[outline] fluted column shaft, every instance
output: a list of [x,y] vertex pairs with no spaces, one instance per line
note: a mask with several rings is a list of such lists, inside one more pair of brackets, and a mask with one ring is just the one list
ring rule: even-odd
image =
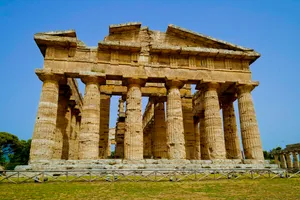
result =
[[300,168],[299,167],[299,163],[298,152],[293,152],[293,159],[294,163],[293,161],[293,167],[296,169]]
[[199,116],[199,127],[200,139],[201,159],[203,160],[207,160],[211,159],[209,157],[209,153],[208,146],[207,137],[205,129],[205,124],[204,113],[201,113]]
[[[124,116],[125,118],[124,111],[124,102],[121,97],[119,100],[118,113],[118,120],[116,124],[116,131],[115,138],[116,142],[115,155],[116,158],[124,158],[124,141],[125,127]],[[123,117],[121,116],[124,115]]]
[[168,84],[167,99],[167,127],[166,131],[167,133],[167,137],[168,157],[171,159],[185,159],[186,157],[185,146],[184,131],[183,120],[182,105],[180,92],[179,88],[181,83],[172,82]]
[[253,87],[254,86],[248,85],[240,85],[242,86],[238,86],[238,103],[240,122],[242,141],[245,157],[247,159],[264,160],[263,152],[262,147],[258,126],[251,93],[250,92]]
[[152,140],[153,148],[152,150],[154,159],[155,158],[166,158],[168,157],[167,142],[166,128],[165,113],[164,102],[159,102],[155,104],[154,109],[154,128]]
[[291,153],[286,153],[286,158],[287,166],[289,169],[293,168],[293,163],[291,157]]
[[108,152],[106,151],[109,151],[108,147],[109,127],[109,123],[110,105],[110,95],[104,94],[100,94],[100,132],[99,151],[99,158],[107,158]]
[[233,102],[229,100],[228,101],[224,100],[222,103],[223,123],[225,142],[226,154],[227,159],[242,159],[240,145],[237,128],[236,120]]
[[65,131],[61,132],[63,133],[63,138],[62,155],[62,159],[68,160],[69,158],[70,149],[71,137],[70,139],[71,131],[71,110],[70,106],[67,106],[65,116]]
[[125,131],[124,144],[124,158],[127,159],[132,160],[136,160],[143,159],[143,146],[142,113],[142,109],[141,98],[142,100],[141,86],[138,80],[131,80],[128,85],[127,88],[128,88],[126,100],[126,110],[125,127],[126,133]]
[[36,120],[32,140],[30,154],[30,161],[39,160],[43,160],[52,159],[53,155],[53,150],[55,143],[55,135],[57,115],[58,102],[59,90],[59,81],[54,75],[50,75],[45,78],[43,84],[42,89]]
[[194,126],[195,140],[194,155],[194,159],[199,160],[201,159],[201,155],[200,140],[200,136],[199,123],[199,119],[195,119],[194,117]]
[[79,138],[79,159],[98,159],[99,153],[99,143],[100,121],[100,102],[99,79],[96,77],[87,77],[82,79],[86,85],[85,89],[85,93],[83,101],[82,113],[81,126],[81,130]]
[[68,123],[67,122],[66,116],[68,103],[68,98],[64,93],[63,91],[60,91],[58,102],[57,117],[55,135],[55,141],[53,150],[53,154],[52,159],[62,159],[63,149],[64,135],[66,135],[67,127]]
[[286,169],[287,167],[286,158],[285,160],[285,156],[282,152],[282,154],[280,154],[280,158],[281,166],[282,169]]
[[225,145],[224,136],[222,128],[222,121],[220,113],[219,100],[218,96],[217,89],[219,85],[216,83],[209,83],[207,84],[206,85],[206,89],[204,95],[204,113],[205,125],[205,129],[207,140],[207,144],[209,156],[210,159],[225,159],[226,157]]
[[192,97],[190,96],[186,96],[181,98],[182,105],[183,119],[184,129],[185,145],[186,155],[186,159],[195,159],[195,136],[194,127],[193,114],[192,110],[193,108]]
[[69,147],[69,154],[68,159],[70,160],[74,160],[78,159],[78,154],[77,156],[78,150],[78,143],[76,141],[77,138],[76,127],[77,120],[76,120],[78,113],[78,111],[75,111],[74,107],[71,111],[71,122],[70,126],[71,126],[70,130]]

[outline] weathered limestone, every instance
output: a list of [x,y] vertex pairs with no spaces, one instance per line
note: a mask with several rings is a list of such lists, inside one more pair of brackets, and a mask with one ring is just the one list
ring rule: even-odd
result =
[[168,158],[167,140],[166,129],[165,110],[164,102],[160,100],[156,100],[156,102],[154,108],[154,129],[153,133],[152,142],[153,146],[152,147],[153,157],[156,158]]
[[205,126],[205,121],[204,114],[203,112],[199,114],[199,127],[200,139],[201,159],[204,160],[210,160],[209,153],[207,137],[207,134],[205,130],[206,129]]
[[[44,58],[44,67],[35,71],[44,82],[32,144],[31,155],[31,160],[36,161],[44,159],[49,160],[74,160],[78,159],[88,163],[92,160],[103,159],[110,155],[109,140],[109,118],[110,96],[115,95],[120,95],[119,113],[115,131],[115,139],[116,145],[115,158],[124,158],[125,162],[145,162],[140,159],[154,158],[158,159],[163,158],[174,159],[184,163],[183,159],[197,160],[202,159],[204,163],[213,161],[218,162],[224,159],[242,159],[233,104],[237,92],[241,126],[243,148],[247,159],[251,159],[255,162],[263,162],[262,148],[251,95],[252,85],[258,85],[253,80],[249,66],[261,55],[253,50],[209,37],[172,25],[168,26],[166,32],[152,31],[138,23],[131,23],[110,26],[109,33],[104,40],[99,42],[96,48],[87,46],[77,38],[74,30],[41,33],[35,34],[35,40]],[[85,94],[83,101],[75,78],[80,78],[86,85]],[[142,96],[149,96],[149,103],[143,116],[141,101]],[[191,92],[191,84],[197,84],[197,91],[193,96]],[[224,127],[220,113],[220,105],[223,110]],[[124,101],[126,96],[126,114],[124,110]],[[253,161],[241,161],[245,163]]]
[[168,157],[171,159],[185,159],[186,157],[185,147],[184,134],[183,118],[181,98],[179,88],[180,88],[184,85],[183,82],[179,81],[167,81],[166,85],[167,85],[168,89],[167,100],[167,127],[166,131],[167,133],[167,137]]
[[281,167],[282,169],[286,169],[287,167],[287,165],[285,155],[284,153],[281,153],[280,156]]
[[124,159],[135,160],[143,159],[143,135],[142,118],[141,89],[141,85],[144,83],[139,79],[128,79],[128,89],[126,99],[126,108],[125,131],[126,129],[124,140]]
[[84,98],[82,111],[81,130],[79,138],[79,159],[97,159],[99,155],[99,143],[100,121],[100,98],[99,83],[105,80],[97,77],[90,76],[82,78],[82,80],[86,85]]
[[66,109],[65,118],[65,131],[61,132],[63,133],[62,137],[63,135],[62,153],[62,157],[60,158],[67,160],[69,159],[70,146],[71,126],[71,109],[69,105],[68,105]]
[[293,167],[293,163],[291,157],[291,153],[286,153],[286,158],[287,168],[292,169]]
[[53,149],[53,155],[52,159],[63,159],[63,146],[67,148],[66,145],[62,144],[64,143],[64,136],[66,136],[67,132],[68,123],[67,118],[68,104],[69,95],[65,94],[65,93],[62,89],[62,87],[60,87],[60,92],[58,100],[57,118],[56,122],[55,139],[55,141]]
[[69,152],[68,159],[71,160],[77,160],[78,158],[78,141],[76,127],[78,112],[75,108],[72,108],[71,113],[71,121],[70,128],[69,145]]
[[60,78],[51,74],[46,74],[40,78],[43,82],[42,90],[35,125],[32,139],[30,155],[30,161],[36,160],[53,159],[53,150],[55,143],[55,135],[57,116],[58,101],[59,91],[59,80]]
[[201,148],[200,143],[201,145],[200,138],[200,132],[199,128],[200,130],[199,123],[199,117],[194,117],[194,129],[195,137],[195,141],[194,156],[195,156],[194,159],[199,160],[201,159]]
[[225,142],[226,154],[226,158],[229,159],[241,159],[242,157],[240,148],[240,144],[238,134],[235,114],[233,102],[231,98],[233,97],[229,97],[229,98],[223,100],[222,103],[223,122],[224,134]]
[[298,152],[294,152],[292,153],[293,155],[293,168],[298,169],[299,167],[299,163]]
[[116,125],[116,130],[115,137],[116,142],[115,157],[118,158],[124,158],[124,143],[125,125],[125,119],[124,106],[124,102],[121,97],[119,100],[118,112],[118,117]]
[[108,151],[110,151],[108,147],[109,141],[108,142],[109,132],[109,123],[110,105],[110,95],[109,95],[102,93],[100,95],[100,132],[99,151],[99,158],[107,158]]
[[186,155],[186,159],[195,159],[195,136],[194,127],[193,114],[192,109],[193,111],[192,105],[193,107],[192,100],[192,96],[186,96],[181,99],[182,105],[183,119],[184,129],[185,143]]
[[224,137],[222,127],[222,123],[221,119],[219,103],[217,89],[220,86],[216,83],[207,83],[205,86],[204,100],[203,105],[204,103],[204,112],[205,130],[206,140],[204,141],[208,143],[204,144],[207,146],[208,150],[208,154],[210,159],[225,159],[226,157]]
[[240,123],[241,132],[243,147],[246,160],[247,159],[265,160],[264,159],[262,147],[262,146],[255,112],[251,93],[250,93],[254,86],[250,85],[239,85],[238,88],[238,103]]

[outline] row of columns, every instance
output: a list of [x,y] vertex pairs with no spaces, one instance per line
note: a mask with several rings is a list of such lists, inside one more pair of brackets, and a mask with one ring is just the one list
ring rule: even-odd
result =
[[[201,159],[226,159],[225,145],[231,157],[240,157],[239,153],[236,126],[233,122],[235,120],[232,102],[226,104],[224,116],[226,121],[224,126],[225,138],[222,129],[222,123],[220,114],[219,99],[217,91],[218,83],[208,83],[203,87],[204,93],[203,103],[204,107],[204,112],[198,116],[200,125],[199,136],[196,140],[200,147],[195,154],[187,156],[184,124],[182,104],[180,89],[185,84],[181,81],[177,81],[172,80],[166,82],[167,92],[166,115],[165,124],[160,124],[164,117],[163,102],[156,102],[154,110],[158,123],[154,123],[153,146],[155,157],[166,157],[170,159],[185,159],[188,157],[196,157],[201,155]],[[31,160],[52,159],[59,159],[60,149],[56,143],[61,143],[64,145],[70,145],[67,139],[71,134],[67,132],[65,134],[57,134],[56,128],[60,126],[61,120],[58,114],[60,111],[59,106],[63,105],[59,99],[59,80],[62,78],[52,75],[48,75],[43,77],[43,86],[32,143]],[[86,85],[82,108],[80,128],[78,140],[78,159],[97,159],[100,157],[104,157],[106,149],[102,145],[107,139],[108,127],[100,129],[102,122],[106,124],[105,119],[108,119],[107,114],[109,110],[105,113],[105,107],[101,106],[101,101],[108,102],[110,98],[100,96],[100,85],[105,83],[105,79],[100,77],[87,76],[81,78]],[[141,101],[142,97],[141,88],[146,82],[141,79],[132,79],[127,79],[126,109],[124,143],[124,158],[136,160],[143,159],[143,144],[142,106]],[[238,101],[240,117],[243,146],[246,159],[254,159],[263,160],[262,149],[251,94],[251,88],[245,85],[238,88]],[[67,124],[69,127],[76,125],[76,122],[70,120],[71,124]],[[159,134],[165,127],[165,136]],[[191,123],[192,129],[196,129],[197,125]],[[62,152],[62,159],[66,159],[65,152]],[[56,139],[62,135],[64,138]],[[68,117],[74,118],[70,114]],[[163,147],[166,143],[166,149]]]
[[274,155],[275,163],[279,166],[284,169],[299,169],[299,153],[297,152],[282,152],[282,153]]

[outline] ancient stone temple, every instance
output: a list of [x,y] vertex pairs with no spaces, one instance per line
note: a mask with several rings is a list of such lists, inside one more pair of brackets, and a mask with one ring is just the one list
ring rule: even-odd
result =
[[[43,160],[97,160],[106,159],[109,154],[109,125],[110,99],[112,95],[120,96],[118,108],[119,113],[115,129],[116,158],[127,160],[159,159],[178,160],[246,160],[263,161],[262,145],[251,92],[259,83],[252,80],[250,65],[261,55],[253,50],[184,29],[174,25],[168,25],[166,32],[154,31],[136,22],[109,26],[109,34],[95,47],[89,47],[78,39],[74,30],[39,33],[35,34],[34,38],[44,58],[44,65],[42,69],[37,69],[36,73],[43,83],[41,95],[32,141],[30,156],[31,163]],[[83,97],[79,94],[76,79],[80,79],[85,85],[85,92]],[[239,137],[235,113],[235,109],[238,109],[241,132],[241,138]],[[142,97],[150,97],[145,112],[142,113]],[[239,108],[233,108],[236,100]],[[196,92],[192,92],[192,86],[196,87]]]

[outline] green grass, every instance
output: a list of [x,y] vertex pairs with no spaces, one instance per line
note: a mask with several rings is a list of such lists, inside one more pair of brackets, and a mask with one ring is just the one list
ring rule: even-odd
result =
[[82,182],[60,183],[35,183],[13,184],[0,184],[0,198],[3,199],[144,199],[142,200],[151,199],[232,199],[245,199],[249,200],[253,199],[272,200],[281,199],[288,200],[300,199],[300,178],[293,178],[291,179],[264,179],[252,180],[248,179],[238,180],[209,180],[196,182],[192,181],[178,182],[117,182],[113,183],[107,182],[94,182],[90,183]]

